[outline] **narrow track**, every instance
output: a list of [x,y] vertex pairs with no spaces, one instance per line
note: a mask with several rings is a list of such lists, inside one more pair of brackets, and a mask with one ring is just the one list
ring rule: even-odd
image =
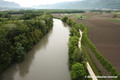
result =
[[[87,68],[90,75],[92,79],[93,80],[98,80],[96,76],[95,75],[95,74],[92,69],[88,61],[87,63]],[[82,36],[82,32],[83,31],[79,30],[80,34],[79,43],[78,45],[81,50],[81,42]]]

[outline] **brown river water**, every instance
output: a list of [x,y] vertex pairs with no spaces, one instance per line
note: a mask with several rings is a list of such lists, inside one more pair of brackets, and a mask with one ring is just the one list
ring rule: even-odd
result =
[[15,64],[12,65],[8,68],[1,74],[0,75],[0,80],[71,80],[70,77],[69,65],[68,56],[68,49],[69,31],[69,26],[68,26],[61,22],[63,21],[57,19],[53,19],[54,23],[53,22],[53,27],[48,34],[47,34],[31,49],[26,56],[25,60],[21,63]]

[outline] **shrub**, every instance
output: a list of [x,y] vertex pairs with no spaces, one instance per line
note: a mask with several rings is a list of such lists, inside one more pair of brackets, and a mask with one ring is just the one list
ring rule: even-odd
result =
[[24,47],[21,47],[23,46],[19,43],[15,43],[15,52],[16,62],[22,62],[24,60],[25,54]]
[[68,18],[68,16],[67,18],[66,16],[62,18],[63,23],[64,22],[67,22]]
[[86,80],[85,77],[87,74],[85,69],[83,65],[84,64],[77,63],[73,65],[72,68],[71,73],[70,71],[71,77],[72,79],[77,80]]
[[116,18],[117,16],[117,14],[115,14],[114,13],[113,18]]
[[82,62],[86,60],[86,52],[84,48],[83,47],[81,51],[80,48],[79,49],[78,47],[74,49],[73,56],[74,61],[82,63]]
[[84,31],[85,27],[81,22],[80,24],[79,27],[80,25],[80,30],[83,31]]

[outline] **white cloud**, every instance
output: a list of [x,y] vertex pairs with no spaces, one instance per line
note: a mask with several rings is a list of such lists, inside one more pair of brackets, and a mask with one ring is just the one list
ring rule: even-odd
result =
[[52,4],[60,2],[69,1],[82,1],[80,0],[4,0],[7,1],[14,2],[19,4],[24,7],[28,7],[36,5],[48,4]]

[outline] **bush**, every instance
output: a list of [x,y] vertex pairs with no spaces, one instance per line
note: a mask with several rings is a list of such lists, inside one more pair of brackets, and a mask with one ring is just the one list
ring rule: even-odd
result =
[[115,14],[114,13],[113,18],[116,18],[117,16],[117,14]]
[[80,30],[83,31],[84,31],[85,27],[81,22],[80,24],[79,27],[80,25]]
[[68,18],[68,16],[67,18],[66,16],[62,18],[63,23],[64,22],[67,22]]
[[79,38],[80,34],[77,30],[77,28],[76,30],[73,26],[70,30],[70,36],[78,36]]
[[74,61],[82,63],[82,62],[86,60],[86,52],[84,48],[83,47],[81,51],[80,52],[80,48],[75,48],[73,53],[73,57]]
[[24,46],[23,48],[22,45],[19,43],[15,43],[15,56],[16,62],[22,62],[24,60],[25,56]]
[[71,77],[72,79],[77,80],[86,80],[85,77],[87,74],[85,69],[83,65],[84,64],[77,63],[73,65],[72,68],[71,73],[70,71]]

